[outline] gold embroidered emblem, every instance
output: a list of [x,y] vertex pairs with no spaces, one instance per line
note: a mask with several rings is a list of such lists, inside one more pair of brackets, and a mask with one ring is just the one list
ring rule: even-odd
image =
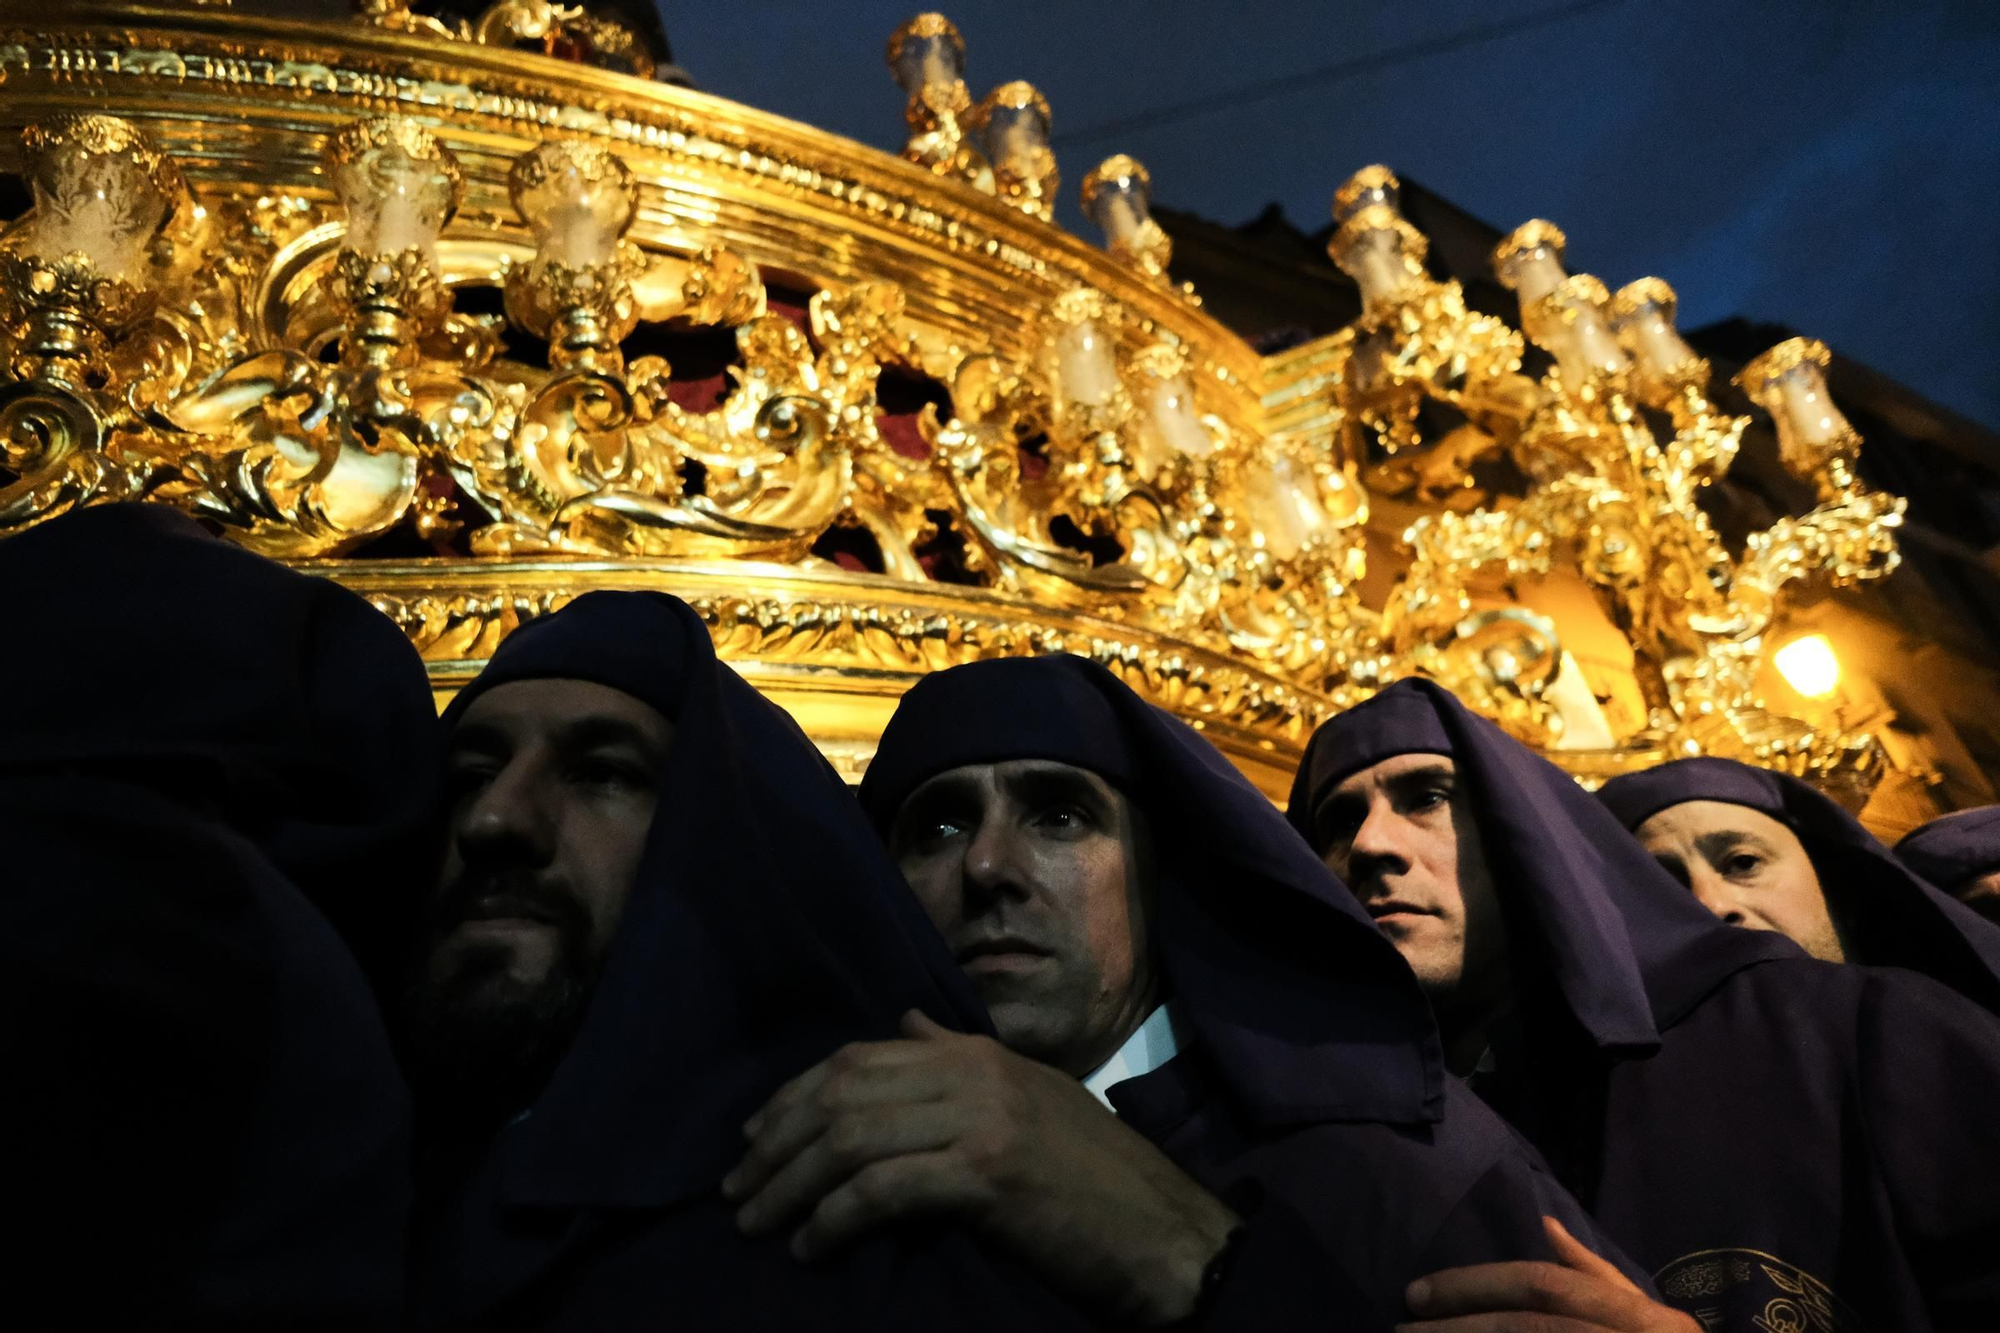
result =
[[1775,1256],[1751,1249],[1727,1248],[1695,1252],[1666,1264],[1654,1276],[1655,1285],[1668,1303],[1696,1318],[1705,1329],[1735,1333],[1869,1333],[1860,1319],[1823,1281]]

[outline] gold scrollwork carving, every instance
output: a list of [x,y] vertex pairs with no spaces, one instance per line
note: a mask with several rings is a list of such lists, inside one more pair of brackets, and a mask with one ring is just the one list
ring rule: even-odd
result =
[[[1549,696],[1565,659],[1552,623],[1494,594],[1495,585],[1579,573],[1632,646],[1650,710],[1630,753],[1700,745],[1819,775],[1879,763],[1863,737],[1771,714],[1754,693],[1762,647],[1799,582],[1877,579],[1894,567],[1901,502],[1857,480],[1858,437],[1826,399],[1824,348],[1775,348],[1739,381],[1777,424],[1783,466],[1816,487],[1819,505],[1726,550],[1697,501],[1732,467],[1746,423],[1712,402],[1708,366],[1674,333],[1672,289],[1647,279],[1616,293],[1561,268],[1561,231],[1531,223],[1495,253],[1526,332],[1556,363],[1538,379],[1523,374],[1524,334],[1433,277],[1386,168],[1360,171],[1336,195],[1331,255],[1362,291],[1362,317],[1293,358],[1282,381],[1166,277],[1172,246],[1149,216],[1145,167],[1114,156],[1085,178],[1085,204],[1115,263],[1090,258],[1049,230],[1057,173],[1047,101],[1028,84],[1005,83],[975,108],[964,84],[964,41],[936,14],[903,25],[886,54],[909,99],[907,157],[939,178],[771,117],[521,54],[536,43],[617,67],[584,10],[540,0],[501,0],[466,29],[422,18],[399,0],[363,0],[367,37],[243,18],[242,40],[189,33],[13,32],[0,54],[7,79],[81,78],[200,106],[148,118],[204,164],[191,190],[166,154],[122,120],[49,119],[25,141],[36,207],[0,244],[0,537],[83,503],[138,497],[185,507],[257,550],[326,567],[372,593],[437,663],[469,661],[574,590],[663,564],[708,570],[689,587],[729,657],[775,669],[904,674],[996,654],[1064,648],[1101,659],[1163,704],[1282,758],[1323,714],[1412,671],[1437,677],[1532,741],[1559,744],[1563,716]],[[207,153],[216,98],[244,99],[246,136],[290,162],[322,145],[272,106],[342,107],[357,119],[323,146],[319,190],[259,177],[259,154]],[[1420,513],[1369,586],[1394,585],[1364,606],[1372,512]],[[442,560],[390,588],[371,572],[411,535]],[[695,388],[681,348],[697,361],[729,361],[719,400]],[[1512,499],[1487,477],[1504,458],[1528,480]]]

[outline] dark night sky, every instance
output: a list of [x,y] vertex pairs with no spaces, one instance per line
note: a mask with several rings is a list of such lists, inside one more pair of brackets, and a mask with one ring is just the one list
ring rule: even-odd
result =
[[[1104,155],[1126,150],[1149,165],[1157,202],[1235,224],[1275,201],[1307,232],[1323,223],[1331,190],[1358,166],[1382,160],[1500,227],[1545,215],[1569,232],[1572,269],[1593,271],[1614,287],[1650,272],[1679,289],[1684,327],[1736,314],[1793,325],[1992,428],[2000,421],[2000,0],[1791,0],[1456,0],[1043,4],[966,0],[944,10],[965,33],[972,96],[1010,78],[1034,81],[1053,103],[1067,224],[1080,227],[1074,184]],[[917,6],[873,0],[763,0],[729,7],[660,0],[677,59],[704,89],[892,150],[902,142],[901,97],[882,61],[886,35]]]

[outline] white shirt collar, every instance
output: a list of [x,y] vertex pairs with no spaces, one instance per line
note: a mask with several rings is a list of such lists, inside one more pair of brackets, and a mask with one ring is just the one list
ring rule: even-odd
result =
[[1084,1087],[1109,1109],[1108,1090],[1118,1083],[1150,1073],[1175,1057],[1180,1046],[1175,1015],[1170,1004],[1163,1004],[1156,1008],[1111,1057],[1082,1080]]

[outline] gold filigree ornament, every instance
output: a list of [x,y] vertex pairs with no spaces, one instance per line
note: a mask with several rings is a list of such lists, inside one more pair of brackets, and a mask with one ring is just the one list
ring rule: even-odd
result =
[[[1358,284],[1364,312],[1347,330],[1262,358],[1173,284],[1143,165],[1108,157],[1082,183],[1105,253],[1057,229],[1049,105],[1028,83],[1007,83],[973,107],[958,30],[934,13],[902,25],[887,46],[911,132],[898,157],[694,91],[633,80],[583,8],[505,0],[464,26],[371,0],[351,20],[275,20],[219,10],[1,1],[0,78],[35,205],[0,241],[0,537],[85,503],[137,498],[184,508],[239,542],[356,587],[406,630],[448,693],[516,626],[594,588],[661,588],[690,599],[727,660],[791,711],[844,771],[858,775],[897,696],[921,673],[984,657],[1066,650],[1093,657],[1206,733],[1275,796],[1317,722],[1403,674],[1431,675],[1584,776],[1693,748],[1865,785],[1881,752],[1834,720],[1779,717],[1755,695],[1756,666],[1793,586],[1877,579],[1893,568],[1901,504],[1856,480],[1857,437],[1827,398],[1817,344],[1774,348],[1739,380],[1776,422],[1785,467],[1816,485],[1821,503],[1726,551],[1696,501],[1730,466],[1746,423],[1712,404],[1706,366],[1674,332],[1672,290],[1650,279],[1617,293],[1562,269],[1562,233],[1530,223],[1494,257],[1553,370],[1527,377],[1522,334],[1434,277],[1387,168],[1359,171],[1335,196],[1331,259]],[[1563,648],[1561,626],[1516,594],[1553,578],[1581,579],[1628,642],[1651,714],[1613,734]],[[1474,478],[1504,454],[1529,481],[1518,497]]]
[[[1727,472],[1748,421],[1719,413],[1707,399],[1708,368],[1672,330],[1673,291],[1657,279],[1631,285],[1614,302],[1597,279],[1561,270],[1562,234],[1539,220],[1521,227],[1495,250],[1495,270],[1521,299],[1523,324],[1556,361],[1511,446],[1518,465],[1533,480],[1529,494],[1512,508],[1422,519],[1408,534],[1417,556],[1391,604],[1437,624],[1468,604],[1465,589],[1476,569],[1500,565],[1510,580],[1544,578],[1564,555],[1603,598],[1609,617],[1630,641],[1650,719],[1606,764],[1608,770],[1667,754],[1716,753],[1866,788],[1882,759],[1869,738],[1771,711],[1757,694],[1754,679],[1786,585],[1815,575],[1837,586],[1884,576],[1894,568],[1902,502],[1859,484],[1850,466],[1860,441],[1823,392],[1824,349],[1800,340],[1781,345],[1748,366],[1738,382],[1774,417],[1787,470],[1817,483],[1823,502],[1817,510],[1750,536],[1740,557],[1730,558],[1697,501],[1700,490]],[[1663,442],[1646,419],[1646,406],[1664,413],[1675,432]]]
[[654,78],[657,66],[636,34],[623,24],[590,13],[584,5],[555,4],[548,0],[498,0],[470,24],[470,39],[486,45],[526,45],[548,56],[559,56],[644,79]]

